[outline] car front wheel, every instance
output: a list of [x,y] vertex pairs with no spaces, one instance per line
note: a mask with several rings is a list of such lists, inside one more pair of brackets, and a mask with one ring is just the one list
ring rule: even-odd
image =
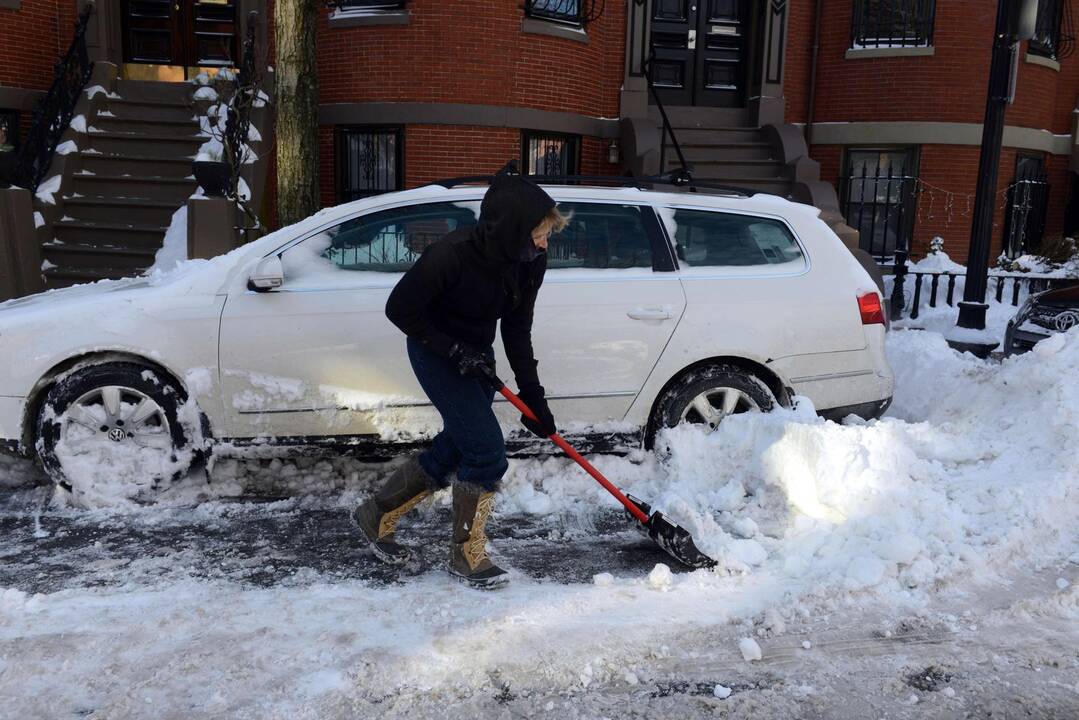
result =
[[647,446],[652,448],[657,433],[662,429],[686,423],[701,425],[714,431],[727,416],[748,412],[769,412],[778,404],[776,398],[766,384],[754,375],[736,366],[717,364],[700,367],[688,372],[666,389],[657,404],[650,426]]
[[181,388],[157,371],[131,361],[81,367],[67,374],[49,390],[38,419],[38,454],[46,471],[59,487],[70,494],[77,504],[106,504],[119,500],[146,501],[186,473],[198,456],[191,441],[191,423],[182,423],[181,414],[186,398]]

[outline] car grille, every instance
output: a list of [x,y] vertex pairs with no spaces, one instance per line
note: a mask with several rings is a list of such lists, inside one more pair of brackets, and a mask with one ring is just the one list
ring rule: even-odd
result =
[[1075,313],[1079,311],[1072,309],[1055,307],[1039,306],[1035,306],[1031,310],[1028,321],[1034,324],[1045,328],[1054,331],[1058,330],[1056,323],[1057,317],[1063,313],[1068,312]]

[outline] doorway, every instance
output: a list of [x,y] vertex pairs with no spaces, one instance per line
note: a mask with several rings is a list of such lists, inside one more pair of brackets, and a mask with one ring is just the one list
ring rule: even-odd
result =
[[127,78],[182,81],[200,68],[212,68],[233,65],[237,59],[237,0],[122,0],[122,36],[124,73]]
[[745,107],[749,60],[752,44],[750,0],[652,0],[650,51],[655,54],[651,67],[652,80],[663,104],[683,106]]

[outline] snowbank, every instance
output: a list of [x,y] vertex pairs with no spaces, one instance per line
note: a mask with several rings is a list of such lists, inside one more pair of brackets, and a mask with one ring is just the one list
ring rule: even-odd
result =
[[[387,587],[314,576],[301,584],[254,590],[230,582],[187,579],[157,588],[96,588],[30,596],[18,589],[0,590],[0,630],[34,651],[16,659],[23,699],[60,693],[67,707],[90,706],[121,715],[151,699],[161,708],[196,699],[198,712],[210,715],[238,707],[283,717],[324,697],[359,697],[370,703],[394,693],[438,703],[488,689],[494,676],[519,691],[543,687],[586,688],[593,684],[648,676],[648,668],[675,648],[701,648],[731,623],[731,651],[768,662],[771,641],[791,623],[872,608],[917,614],[938,598],[996,584],[1013,572],[1079,559],[1079,470],[1074,451],[1079,425],[1079,337],[1078,329],[1039,344],[1033,352],[995,364],[958,354],[933,332],[891,332],[887,350],[897,378],[896,399],[888,416],[880,421],[823,422],[804,399],[794,410],[729,418],[714,434],[681,427],[664,435],[665,453],[594,459],[609,477],[681,521],[720,563],[716,570],[674,574],[666,566],[635,574],[599,572],[592,583],[561,585],[521,576],[506,591],[485,594],[462,587],[436,570]],[[568,460],[513,461],[496,512],[553,515],[552,528],[585,527],[615,508],[614,501]],[[224,461],[215,470],[220,486],[234,493],[252,481],[314,486],[348,504],[388,471],[342,459]],[[155,682],[134,692],[93,683],[105,665],[128,674],[139,664],[153,668]],[[1057,595],[1021,611],[1078,618],[1075,587],[1063,582]],[[65,658],[65,681],[58,691],[49,670],[57,657]],[[418,510],[428,514],[449,499],[441,492]]]

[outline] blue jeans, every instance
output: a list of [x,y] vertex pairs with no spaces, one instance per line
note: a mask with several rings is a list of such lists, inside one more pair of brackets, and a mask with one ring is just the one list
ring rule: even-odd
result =
[[[458,481],[469,483],[494,492],[508,466],[503,433],[491,407],[495,389],[487,383],[475,378],[461,376],[455,363],[430,350],[418,341],[408,338],[406,342],[409,359],[421,386],[442,417],[444,428],[433,440],[431,446],[419,456],[420,465],[441,488],[449,485],[448,475],[456,471]],[[488,347],[482,351],[493,359],[493,349]]]

